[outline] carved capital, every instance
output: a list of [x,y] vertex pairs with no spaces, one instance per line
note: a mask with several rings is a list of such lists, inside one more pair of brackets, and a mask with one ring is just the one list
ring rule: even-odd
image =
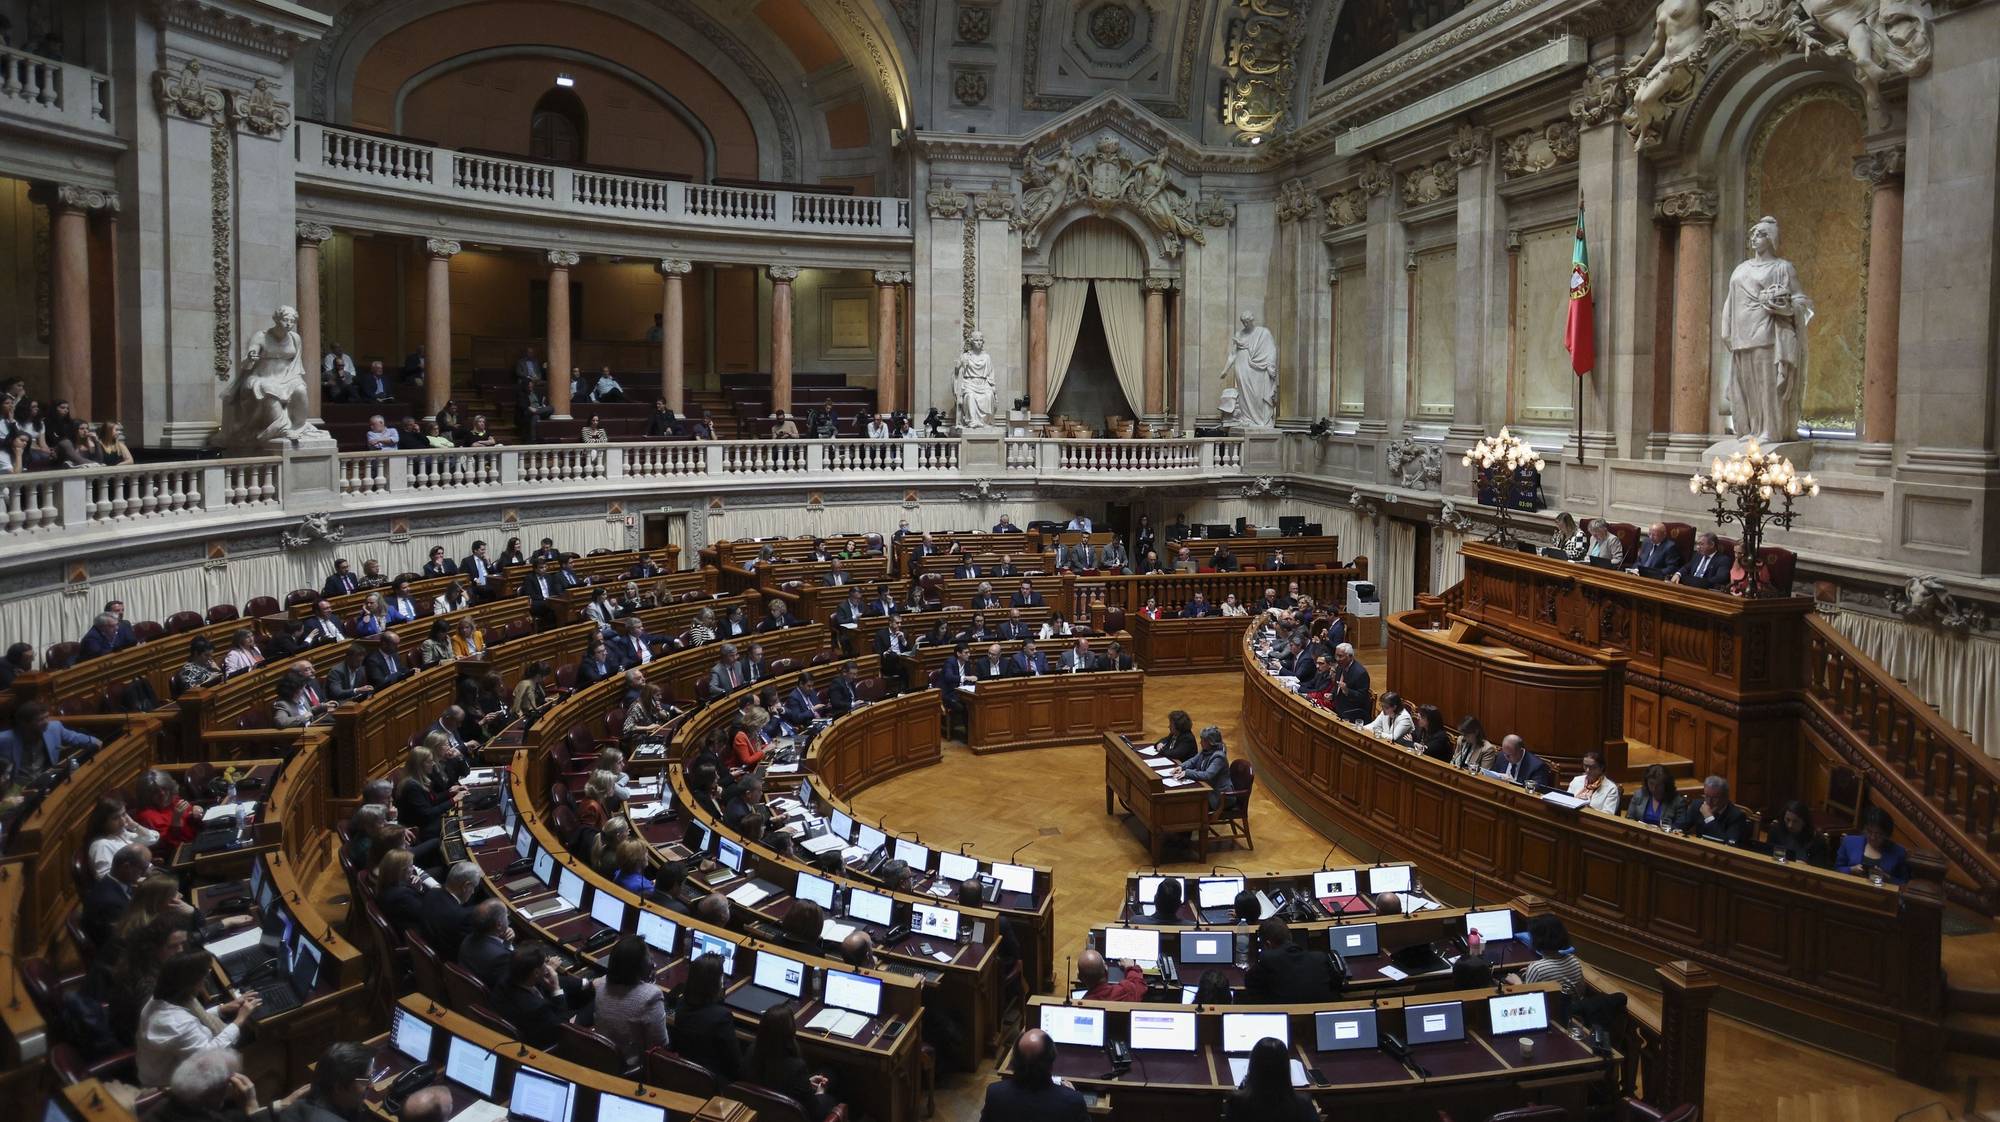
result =
[[73,211],[86,213],[102,210],[116,213],[118,205],[115,193],[106,189],[84,185],[66,184],[57,184],[44,188],[39,188],[30,193],[32,200],[44,203],[53,211]]
[[1320,212],[1320,199],[1304,179],[1293,179],[1282,184],[1274,202],[1278,222],[1287,223],[1317,216]]
[[1236,222],[1237,207],[1220,196],[1203,193],[1194,205],[1193,214],[1196,221],[1210,227],[1225,227]]
[[1588,75],[1583,85],[1571,98],[1568,107],[1570,116],[1575,125],[1581,128],[1602,126],[1617,121],[1624,102],[1624,93],[1619,76],[1614,72],[1600,72]]
[[957,219],[964,218],[972,202],[965,194],[954,189],[948,179],[940,179],[926,193],[926,204],[929,215],[934,218]]
[[1386,163],[1371,158],[1362,166],[1357,187],[1369,197],[1378,197],[1386,194],[1392,184],[1393,174],[1391,168]]
[[1147,292],[1158,292],[1163,293],[1175,288],[1175,278],[1168,276],[1146,276],[1142,281],[1142,289]]
[[1853,171],[1855,177],[1867,182],[1874,188],[1902,183],[1907,148],[1899,145],[1870,152],[1854,160]]
[[293,120],[290,104],[275,97],[275,85],[267,78],[258,78],[249,91],[229,91],[228,96],[229,117],[238,127],[252,134],[268,138],[276,138],[285,134]]
[[1656,205],[1656,217],[1686,224],[1713,223],[1718,212],[1719,200],[1716,192],[1697,187],[1669,193],[1659,199]]
[[1369,193],[1358,187],[1335,194],[1328,201],[1325,213],[1326,229],[1332,230],[1359,224],[1366,221]]
[[462,251],[462,246],[458,241],[439,238],[430,238],[425,241],[424,246],[426,254],[430,257],[436,259],[448,259]]
[[997,184],[977,194],[973,203],[975,212],[978,218],[986,220],[1010,220],[1018,214],[1017,202],[1013,194],[1003,187]]
[[1460,168],[1472,168],[1483,162],[1492,146],[1492,132],[1484,127],[1466,123],[1459,126],[1447,150],[1447,158]]
[[1327,272],[1327,282],[1329,287],[1336,288],[1340,285],[1340,270],[1337,268],[1330,268]]
[[1052,274],[1029,274],[1023,280],[1029,288],[1046,289],[1052,288],[1056,279]]
[[912,277],[911,272],[898,270],[876,270],[873,275],[874,281],[878,286],[887,287],[899,286],[911,283]]
[[775,265],[767,267],[767,276],[775,283],[789,285],[797,279],[801,271],[801,267],[788,265]]
[[153,74],[154,93],[163,113],[180,116],[203,124],[222,117],[226,108],[223,92],[212,86],[201,76],[202,68],[198,61],[190,59],[178,71],[162,69]]
[[295,222],[295,232],[297,243],[302,246],[317,246],[332,238],[334,232],[330,225],[300,220]]
[[662,259],[657,263],[656,268],[663,276],[683,276],[691,272],[693,264],[689,259]]
[[556,269],[567,269],[578,264],[580,257],[578,252],[570,250],[554,249],[545,252],[545,259],[548,265]]

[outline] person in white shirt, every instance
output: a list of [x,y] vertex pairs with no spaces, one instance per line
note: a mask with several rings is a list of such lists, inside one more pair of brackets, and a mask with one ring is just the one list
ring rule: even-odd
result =
[[364,436],[369,451],[394,450],[400,447],[400,434],[398,430],[388,427],[384,417],[380,415],[372,415],[369,419],[369,427]]
[[891,431],[886,416],[877,414],[868,424],[866,434],[868,439],[881,440],[891,439]]
[[206,1008],[198,997],[210,974],[211,957],[206,951],[192,950],[175,956],[161,966],[152,995],[141,1011],[135,1040],[137,1076],[140,1085],[151,1088],[165,1087],[177,1065],[193,1054],[210,1049],[231,1049],[237,1042],[244,1026],[262,1002],[255,994]]
[[1042,622],[1037,632],[1036,639],[1044,641],[1072,636],[1072,626],[1063,616],[1060,611],[1052,611],[1048,619]]
[[1585,752],[1582,759],[1584,771],[1570,782],[1568,792],[1571,796],[1582,800],[1592,809],[1611,814],[1620,813],[1620,786],[1605,773],[1602,753],[1594,749]]
[[305,629],[308,643],[321,643],[339,641],[347,638],[330,602],[326,600],[321,600],[316,603],[313,616],[308,620]]
[[331,343],[323,359],[322,374],[345,379],[350,384],[357,375],[357,369],[351,356],[346,353],[340,343]]
[[1381,709],[1377,716],[1366,726],[1366,730],[1391,741],[1400,741],[1412,736],[1414,721],[1407,706],[1398,694],[1392,691],[1385,691],[1381,698]]
[[607,366],[600,369],[590,394],[590,400],[597,403],[618,403],[624,401],[625,395],[622,386],[613,376]]
[[124,801],[114,796],[105,796],[99,800],[91,814],[88,827],[87,859],[94,877],[103,877],[108,873],[119,851],[131,845],[140,845],[149,849],[160,841],[158,832],[134,821],[129,815]]
[[1226,617],[1240,617],[1247,616],[1247,611],[1239,602],[1235,594],[1228,594],[1221,606],[1221,614]]
[[1065,528],[1066,530],[1087,533],[1092,533],[1092,523],[1089,517],[1079,510]]

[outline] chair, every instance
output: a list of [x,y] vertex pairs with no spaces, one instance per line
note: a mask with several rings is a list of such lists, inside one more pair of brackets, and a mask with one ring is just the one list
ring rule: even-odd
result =
[[1671,1108],[1659,1108],[1627,1096],[1621,1103],[1618,1115],[1619,1122],[1699,1122],[1700,1108],[1694,1104],[1684,1104]]
[[1105,609],[1104,620],[1104,631],[1108,634],[1115,634],[1126,629],[1126,608],[1108,605]]
[[304,605],[310,605],[321,599],[321,593],[315,589],[295,589],[287,594],[284,599],[284,607],[289,608]]
[[782,657],[772,661],[767,669],[770,676],[776,676],[790,673],[798,669],[799,664],[797,659],[789,657]]
[[609,1074],[638,1077],[642,1065],[627,1063],[618,1047],[607,1036],[565,1020],[558,1027],[559,1039],[554,1052],[562,1059]]
[[64,641],[52,645],[44,651],[43,662],[45,669],[50,671],[67,669],[76,663],[80,645],[74,641]]
[[[1484,1122],[1569,1122],[1570,1116],[1567,1110],[1559,1106],[1540,1104],[1512,1108],[1485,1116]],[[1439,1122],[1456,1122],[1455,1117],[1446,1110],[1438,1110]]]
[[1777,546],[1764,546],[1760,553],[1760,559],[1769,572],[1769,585],[1778,595],[1790,595],[1795,577],[1796,565],[1796,554],[1791,550]]
[[[791,1097],[759,1084],[744,1082],[736,1082],[723,1089],[722,1094],[752,1108],[760,1122],[815,1122],[800,1103]],[[847,1117],[846,1106],[840,1105],[818,1122],[844,1122]]]
[[1246,759],[1237,759],[1230,764],[1229,773],[1231,791],[1222,797],[1221,805],[1204,823],[1201,852],[1204,857],[1209,850],[1209,838],[1222,836],[1213,828],[1219,825],[1226,826],[1228,836],[1233,844],[1240,843],[1243,848],[1254,849],[1249,820],[1249,810],[1255,779],[1255,767]]
[[462,1012],[475,1022],[493,1031],[503,1034],[507,1039],[512,1040],[518,1038],[518,1032],[511,1022],[483,1003],[475,1003],[462,1008]]
[[281,610],[282,606],[276,598],[267,595],[250,598],[243,606],[243,618],[258,619],[278,614]]
[[645,1082],[670,1092],[705,1099],[713,1096],[721,1083],[714,1073],[704,1066],[686,1059],[663,1047],[655,1047],[647,1052],[643,1058]]
[[[172,614],[166,620],[165,629],[168,634],[179,634],[199,628],[203,625],[202,617],[193,611],[180,611]],[[209,622],[223,622],[215,618],[214,614],[217,609],[211,608]],[[231,616],[228,618],[234,618],[234,608],[230,607]]]
[[416,990],[435,1000],[447,1000],[448,995],[445,985],[443,963],[422,935],[413,930],[404,932],[404,941],[410,956],[410,967]]
[[206,620],[208,624],[217,624],[236,620],[240,618],[238,609],[235,605],[227,604],[212,605],[207,611]]
[[455,962],[442,963],[444,985],[450,1006],[457,1008],[466,1008],[492,999],[484,982],[465,967]]
[[165,633],[165,629],[159,622],[147,620],[139,622],[133,625],[135,639],[140,643],[147,643],[161,638]]
[[1838,826],[1848,832],[1858,825],[1861,814],[1867,804],[1868,786],[1866,777],[1851,768],[1835,767],[1830,772],[1828,787],[1820,812],[1816,817],[1816,823],[1823,828]]
[[385,996],[392,998],[406,991],[406,983],[409,979],[411,956],[406,948],[398,940],[395,929],[369,896],[357,893],[354,897],[361,905],[364,927],[376,951],[374,967]]
[[551,829],[561,838],[568,839],[575,835],[579,822],[575,811],[568,805],[557,805],[551,809],[548,818]]
[[1680,557],[1685,561],[1694,558],[1694,548],[1697,532],[1693,525],[1685,522],[1667,521],[1665,525],[1668,538],[1675,543]]

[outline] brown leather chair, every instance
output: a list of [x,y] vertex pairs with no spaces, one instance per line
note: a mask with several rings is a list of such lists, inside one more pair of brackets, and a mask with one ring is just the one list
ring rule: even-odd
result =
[[208,610],[206,617],[208,623],[213,624],[231,621],[240,618],[237,607],[229,604],[212,605]]
[[663,1090],[702,1099],[713,1097],[721,1081],[711,1070],[663,1047],[655,1047],[647,1052],[643,1061],[646,1082]]
[[453,962],[442,963],[444,986],[451,1006],[460,1009],[491,1000],[487,985],[463,965]]
[[558,1057],[603,1073],[636,1077],[640,1072],[640,1065],[627,1065],[620,1050],[607,1036],[565,1020],[558,1025],[559,1038],[555,1051]]
[[[723,1089],[723,1094],[752,1108],[760,1122],[815,1122],[804,1106],[791,1097],[759,1084],[744,1082],[736,1082]],[[817,1122],[845,1122],[847,1111],[845,1105],[839,1105]]]
[[79,644],[74,641],[64,641],[52,645],[45,650],[43,657],[43,665],[46,670],[52,671],[66,669],[75,664],[79,650]]
[[139,622],[133,625],[134,635],[138,642],[145,643],[159,639],[167,632],[159,622],[147,620]]
[[409,953],[411,971],[416,990],[435,1000],[444,1001],[448,999],[444,977],[443,962],[421,934],[413,930],[405,930],[402,935]]
[[1694,557],[1694,546],[1697,532],[1693,524],[1668,520],[1665,524],[1668,538],[1675,543],[1680,557],[1685,562]]
[[1769,584],[1780,595],[1790,595],[1796,573],[1796,553],[1783,547],[1765,545],[1760,552],[1762,561],[1769,573]]
[[286,595],[283,602],[286,608],[313,604],[323,597],[318,589],[295,589]]
[[[259,596],[252,598],[245,603],[243,610],[243,616],[251,619],[257,619],[277,614],[282,609],[276,598],[268,596]],[[416,579],[415,575],[409,575],[409,579]]]
[[1635,563],[1642,534],[1640,527],[1633,523],[1611,522],[1606,524],[1608,532],[1618,538],[1623,548],[1627,566]]
[[[197,613],[190,611],[183,611],[170,614],[165,623],[165,631],[169,634],[178,634],[197,629],[203,625],[202,617]],[[209,623],[224,622],[214,617],[218,608],[210,608]],[[229,607],[230,619],[235,618],[235,608]]]

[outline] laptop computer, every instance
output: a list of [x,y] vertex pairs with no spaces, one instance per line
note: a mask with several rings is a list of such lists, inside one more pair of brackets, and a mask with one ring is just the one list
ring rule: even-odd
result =
[[804,989],[808,968],[804,963],[767,951],[757,951],[751,982],[737,988],[725,997],[725,1004],[748,1013],[759,1015],[782,1002],[800,997]]

